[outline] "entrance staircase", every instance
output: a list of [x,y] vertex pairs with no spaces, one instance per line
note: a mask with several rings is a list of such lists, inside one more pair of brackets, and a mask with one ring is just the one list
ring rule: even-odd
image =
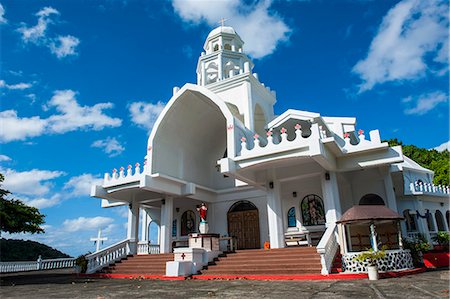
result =
[[130,256],[103,269],[98,272],[100,274],[130,274],[149,275],[153,275],[164,276],[166,271],[166,261],[174,261],[174,256],[172,252],[168,254],[158,254],[138,255],[134,255]]
[[221,255],[213,262],[208,265],[198,276],[239,276],[243,277],[248,276],[262,276],[307,275],[320,275],[321,269],[320,255],[316,252],[316,247],[291,247],[287,248],[266,250],[263,249],[239,250],[234,253],[229,253]]

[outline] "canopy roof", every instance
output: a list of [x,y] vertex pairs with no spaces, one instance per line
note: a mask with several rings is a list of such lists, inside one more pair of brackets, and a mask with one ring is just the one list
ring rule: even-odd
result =
[[388,208],[383,205],[357,205],[359,206],[354,206],[345,212],[341,218],[337,223],[346,223],[362,221],[375,220],[379,221],[384,220],[400,220],[404,218],[396,212]]

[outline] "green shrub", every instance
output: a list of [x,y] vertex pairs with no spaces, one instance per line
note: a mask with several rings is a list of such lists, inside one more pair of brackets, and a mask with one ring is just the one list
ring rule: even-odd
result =
[[88,264],[88,260],[87,260],[85,255],[79,255],[75,261],[75,264],[80,267],[80,272],[82,273],[86,273]]
[[357,255],[354,259],[355,260],[362,263],[367,262],[369,266],[376,266],[378,260],[382,260],[385,256],[386,254],[384,249],[377,251],[372,250],[374,249],[368,249],[370,250],[361,253]]

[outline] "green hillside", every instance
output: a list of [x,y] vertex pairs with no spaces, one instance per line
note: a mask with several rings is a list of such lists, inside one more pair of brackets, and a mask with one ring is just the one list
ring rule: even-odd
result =
[[0,241],[0,261],[4,262],[9,261],[33,261],[37,260],[39,255],[41,255],[43,259],[49,259],[70,257],[70,256],[59,251],[46,245],[37,242],[26,240],[28,241],[23,240],[7,239],[2,238]]

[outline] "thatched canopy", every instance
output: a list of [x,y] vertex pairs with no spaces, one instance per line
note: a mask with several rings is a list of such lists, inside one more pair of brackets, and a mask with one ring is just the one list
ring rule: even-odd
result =
[[368,221],[397,220],[401,220],[404,218],[396,212],[390,209],[383,205],[357,205],[359,206],[354,206],[345,212],[341,218],[337,223],[351,223],[361,221]]

